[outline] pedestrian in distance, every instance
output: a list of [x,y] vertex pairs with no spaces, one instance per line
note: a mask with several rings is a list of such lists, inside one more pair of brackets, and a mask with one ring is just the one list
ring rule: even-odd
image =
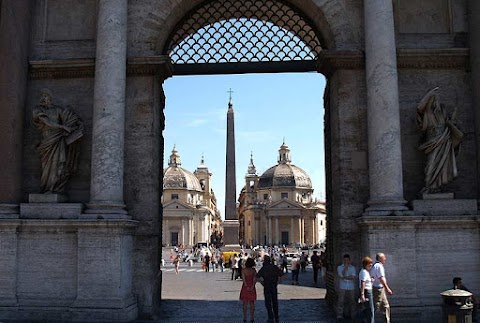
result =
[[284,272],[284,273],[288,273],[288,263],[286,254],[283,254],[283,256],[281,256],[281,266],[283,267],[281,267]]
[[243,253],[240,253],[237,260],[237,271],[235,277],[235,281],[238,278],[242,279],[241,278],[242,270],[244,266],[244,260]]
[[221,253],[219,259],[218,264],[219,262],[219,267],[222,273],[224,270],[224,263],[225,259],[223,253]]
[[255,303],[257,297],[255,285],[257,280],[256,275],[257,273],[255,269],[255,262],[252,258],[248,258],[245,263],[245,268],[243,268],[241,276],[243,282],[240,294],[240,299],[243,303],[243,322],[247,322],[247,318],[248,306],[250,307],[250,322],[254,323]]
[[374,308],[375,308],[373,296],[372,285],[372,279],[370,275],[370,271],[373,265],[373,260],[369,257],[364,257],[362,260],[362,268],[359,273],[359,284],[360,294],[359,301],[361,308],[357,316],[357,321],[362,322],[371,323],[375,323],[374,316]]
[[307,261],[307,259],[308,261],[307,256],[305,252],[302,252],[301,257],[300,255],[300,260],[301,272],[306,272]]
[[209,254],[207,253],[204,258],[205,268],[205,272],[209,272],[210,266],[210,261],[211,259]]
[[317,286],[318,282],[318,272],[320,268],[321,270],[321,262],[316,250],[314,251],[313,252],[313,256],[312,254],[311,259],[313,270],[313,277],[315,286]]
[[346,254],[343,257],[343,263],[337,267],[337,272],[339,279],[339,284],[337,304],[337,319],[342,319],[344,311],[345,304],[348,304],[348,308],[350,313],[350,318],[353,320],[355,317],[355,287],[356,271],[355,267],[351,263],[350,255]]
[[175,273],[178,274],[179,274],[180,257],[180,256],[181,255],[178,255],[174,258],[173,263],[175,267]]
[[298,260],[297,255],[293,255],[293,258],[291,263],[292,281],[292,285],[294,284],[299,285],[299,279],[300,263],[299,258]]
[[230,267],[232,272],[231,275],[231,280],[236,280],[236,277],[238,265],[238,259],[237,254],[234,254],[233,257],[231,255],[230,259],[231,263]]
[[277,287],[280,277],[282,277],[284,273],[280,268],[272,264],[269,256],[265,255],[264,258],[262,267],[256,275],[257,279],[261,279],[261,283],[262,283],[264,287],[264,291],[265,305],[267,311],[269,323],[279,322],[278,301],[278,292]]
[[370,274],[373,279],[373,294],[375,306],[375,312],[380,310],[382,311],[385,322],[390,323],[390,306],[387,298],[387,294],[392,295],[393,293],[388,284],[386,279],[384,266],[386,262],[386,257],[384,253],[377,253],[376,257],[376,261],[373,265],[370,271]]

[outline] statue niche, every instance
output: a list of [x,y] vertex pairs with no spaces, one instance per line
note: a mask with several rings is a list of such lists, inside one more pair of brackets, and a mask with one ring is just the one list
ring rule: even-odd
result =
[[449,118],[445,112],[444,105],[439,103],[437,92],[439,88],[437,87],[428,92],[420,102],[417,108],[417,124],[423,133],[423,143],[417,148],[424,152],[427,158],[425,168],[425,186],[420,193],[432,194],[440,192],[442,186],[452,181],[457,175],[456,156],[458,152],[460,144],[465,135],[459,130],[455,124],[456,114],[456,108]]
[[83,136],[83,122],[74,112],[68,109],[52,104],[52,95],[49,89],[44,89],[41,91],[40,104],[35,107],[33,111],[33,122],[36,127],[42,134],[42,138],[38,146],[38,151],[40,155],[42,171],[41,180],[41,192],[46,194],[63,192],[68,180],[76,172],[79,153],[79,144],[80,140]]

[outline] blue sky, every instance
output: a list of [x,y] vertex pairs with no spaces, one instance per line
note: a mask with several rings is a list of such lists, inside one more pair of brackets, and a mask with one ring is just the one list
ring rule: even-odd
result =
[[168,163],[168,158],[175,143],[182,160],[182,167],[193,172],[200,163],[202,153],[212,175],[212,187],[217,197],[218,207],[223,217],[224,213],[226,130],[226,117],[229,95],[228,91],[231,87],[235,117],[237,196],[243,186],[251,151],[259,175],[277,163],[278,150],[284,138],[291,151],[292,163],[301,168],[311,177],[314,189],[314,196],[321,199],[325,197],[323,111],[324,76],[318,73],[278,73],[273,74],[218,75],[210,76],[175,76],[167,80],[164,85],[166,97],[165,149],[164,168]]

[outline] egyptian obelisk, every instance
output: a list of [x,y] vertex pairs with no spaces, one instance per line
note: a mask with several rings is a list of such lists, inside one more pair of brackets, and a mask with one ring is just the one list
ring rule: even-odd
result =
[[223,224],[224,229],[223,240],[225,247],[239,247],[239,224],[236,205],[236,183],[235,144],[234,121],[234,112],[231,94],[232,92],[230,88],[230,97],[228,105],[227,118],[227,128],[226,151],[226,167],[225,190],[225,220]]

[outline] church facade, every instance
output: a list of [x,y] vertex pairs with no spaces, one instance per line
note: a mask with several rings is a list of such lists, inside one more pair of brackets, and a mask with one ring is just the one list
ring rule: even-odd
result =
[[245,245],[263,245],[294,246],[317,245],[325,241],[326,215],[325,204],[313,199],[313,188],[310,178],[307,173],[292,163],[289,147],[284,142],[279,149],[278,163],[264,172],[261,176],[258,176],[252,155],[245,179],[245,185],[240,194],[239,201],[240,242]]
[[164,169],[163,176],[163,190],[162,203],[163,207],[162,232],[162,245],[167,246],[192,246],[198,243],[216,244],[221,242],[222,230],[220,213],[217,207],[217,201],[213,190],[211,187],[211,178],[212,174],[204,163],[203,156],[200,164],[193,173],[180,166],[181,162],[180,155],[174,147],[169,158],[168,167]]

